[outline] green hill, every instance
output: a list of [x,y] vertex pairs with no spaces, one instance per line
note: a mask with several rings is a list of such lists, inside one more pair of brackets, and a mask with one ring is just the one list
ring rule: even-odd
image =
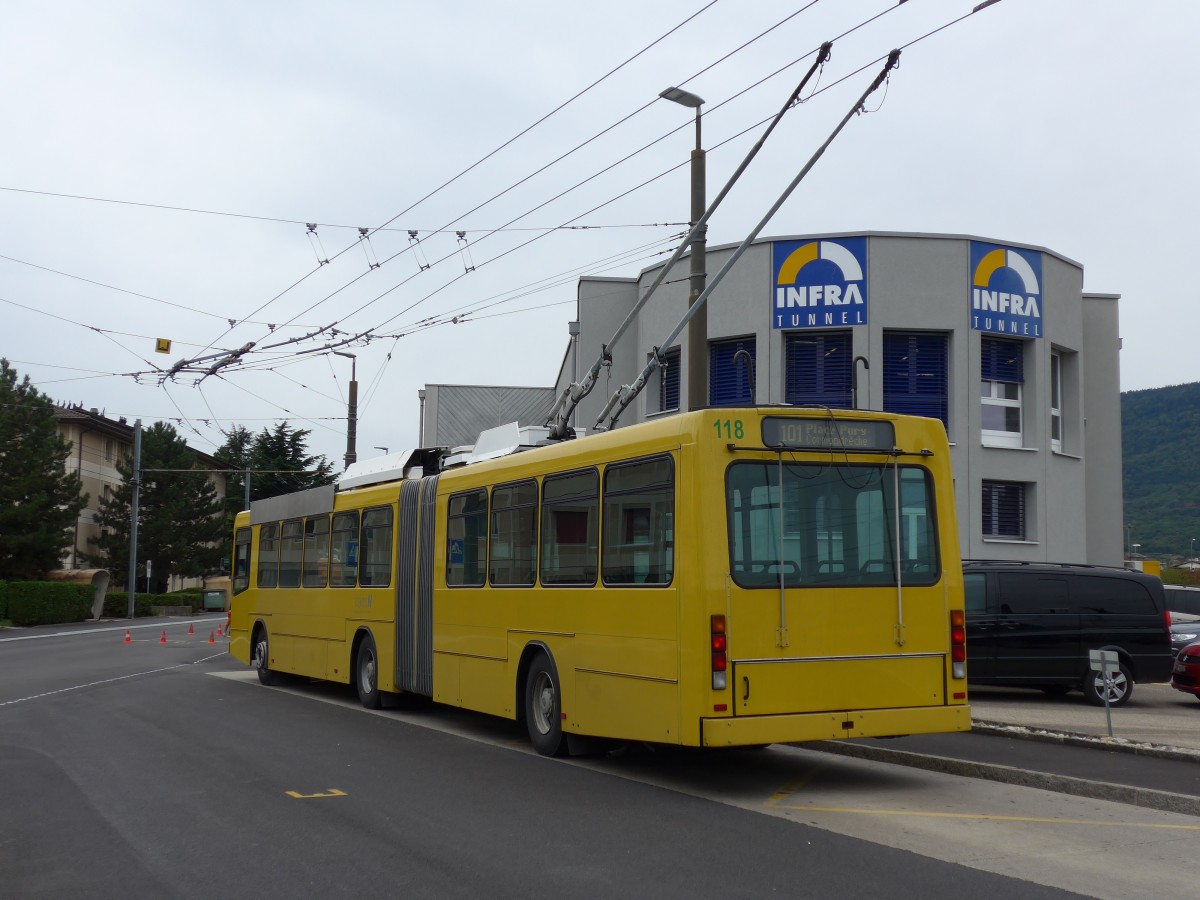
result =
[[1195,537],[1197,552],[1200,556],[1200,382],[1146,390],[1126,392],[1121,394],[1123,462],[1123,489],[1126,526],[1131,526],[1132,541],[1141,544],[1140,553],[1166,559],[1172,555],[1188,556]]

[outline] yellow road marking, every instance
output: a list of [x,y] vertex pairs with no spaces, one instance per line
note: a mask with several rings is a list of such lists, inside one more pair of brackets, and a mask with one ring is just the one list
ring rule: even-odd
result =
[[337,789],[331,789],[327,792],[310,794],[301,794],[295,791],[289,791],[285,792],[287,795],[297,799],[306,799],[332,797],[338,797],[347,796],[346,793]]
[[850,808],[799,806],[788,805],[779,808],[800,812],[819,812],[890,816],[903,816],[952,819],[1032,823],[1063,825],[1078,825],[1149,828],[1176,830],[1200,831],[1200,825],[1186,825],[1147,823],[1138,823],[1040,817],[1031,817],[954,813],[928,812]]
[[827,769],[828,765],[818,765],[809,770],[806,774],[786,784],[774,793],[767,802],[767,806],[777,806],[789,796],[798,792],[819,774]]

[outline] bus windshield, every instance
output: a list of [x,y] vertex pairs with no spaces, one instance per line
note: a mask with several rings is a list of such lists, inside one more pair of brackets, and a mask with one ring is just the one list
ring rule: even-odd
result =
[[[909,466],[832,464],[828,462],[748,461],[734,463],[727,471],[726,485],[730,565],[734,583],[747,588],[779,588],[781,576],[785,587],[896,585],[897,570],[902,584],[927,585],[937,583],[939,568],[932,476],[924,467]],[[897,485],[900,497],[898,522],[896,502]]]

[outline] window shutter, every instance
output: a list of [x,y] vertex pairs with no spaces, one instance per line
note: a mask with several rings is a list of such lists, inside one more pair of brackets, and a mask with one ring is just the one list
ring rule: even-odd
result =
[[[756,369],[755,339],[753,337],[710,342],[709,377],[709,406],[725,406],[746,405],[752,401],[753,373]],[[743,359],[733,360],[738,351],[744,349],[749,353],[752,364],[748,367]]]
[[660,369],[659,411],[679,410],[680,378],[680,348],[676,347],[663,354],[666,363],[665,368]]
[[851,355],[851,335],[847,330],[838,332],[792,333],[787,335],[785,344],[786,376],[785,401],[790,404],[813,404],[836,408],[849,409],[852,402],[853,361]]
[[1019,341],[990,338],[983,337],[981,341],[981,380],[1023,384],[1023,343]]
[[939,419],[948,427],[948,338],[941,334],[886,332],[884,336],[884,411],[921,416]]
[[984,480],[982,487],[983,536],[988,537],[1002,537],[1023,540],[1025,536],[1024,521],[1024,510],[1025,488],[1021,483]]

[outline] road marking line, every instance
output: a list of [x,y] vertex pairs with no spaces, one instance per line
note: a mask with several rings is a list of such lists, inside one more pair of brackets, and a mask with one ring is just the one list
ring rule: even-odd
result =
[[[160,629],[164,627],[162,622],[138,625],[120,625],[112,627],[81,629],[71,631],[17,636],[0,638],[0,643],[58,637],[69,637],[79,635],[87,635],[147,628]],[[215,619],[210,618],[185,619],[171,622],[169,626],[210,621]]]
[[1200,831],[1200,825],[1187,825],[1121,822],[1041,817],[1028,817],[976,814],[849,808],[802,806],[785,805],[776,807],[799,812],[822,812],[866,815],[899,816],[1008,822],[1022,822],[1040,824],[1148,828],[1173,830]]
[[5,701],[0,701],[0,707],[52,696],[63,693],[106,684],[150,674],[168,671],[190,665],[192,663],[182,663],[152,670],[115,677],[85,684],[68,687],[23,698]]

